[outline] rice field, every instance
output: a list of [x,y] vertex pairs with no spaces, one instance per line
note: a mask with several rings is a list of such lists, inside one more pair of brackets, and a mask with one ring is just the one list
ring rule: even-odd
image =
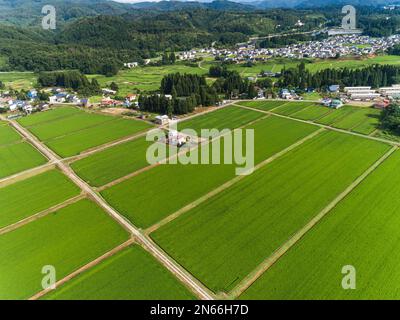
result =
[[151,126],[147,123],[134,120],[120,119],[117,119],[101,124],[97,126],[67,135],[56,139],[50,140],[44,143],[62,157],[67,157],[76,155],[86,150],[129,136],[140,132],[150,128]]
[[178,123],[178,128],[180,131],[186,129],[190,129],[195,130],[199,135],[202,129],[216,129],[220,130],[227,129],[234,129],[239,127],[245,125],[250,122],[265,116],[265,115],[261,113],[256,111],[248,110],[238,107],[234,106],[229,106],[213,112],[198,116],[188,120],[184,121]]
[[247,101],[239,102],[238,104],[242,106],[248,107],[261,110],[264,111],[269,111],[283,105],[287,103],[287,101],[267,101],[263,100],[265,101]]
[[188,270],[215,292],[229,292],[248,274],[290,237],[331,202],[339,194],[389,149],[388,145],[365,139],[335,132],[324,132],[242,180],[159,229],[151,235],[154,240]]
[[115,118],[111,116],[107,116],[93,113],[88,113],[83,111],[72,116],[64,117],[29,127],[29,130],[37,137],[41,140],[45,141],[70,134],[76,132],[80,131],[114,120]]
[[297,113],[307,108],[312,105],[313,105],[313,103],[307,102],[289,102],[273,110],[274,113],[282,115],[289,116],[295,113]]
[[[339,121],[332,124],[333,126],[341,129],[350,130],[355,129],[355,132],[357,127],[362,125],[362,131],[367,130],[367,134],[375,130],[373,127],[378,125],[380,111],[375,109],[369,108],[357,108],[359,109]],[[370,125],[365,128],[365,124]],[[373,129],[366,130],[371,127]]]
[[0,188],[0,203],[2,203],[0,217],[0,228],[10,225],[65,201],[79,194],[79,188],[72,183],[67,177],[57,170],[51,170],[27,179],[15,183],[2,188]]
[[347,105],[341,108],[330,113],[323,117],[316,120],[316,122],[322,124],[327,125],[331,125],[336,122],[340,121],[358,110],[360,108],[356,107]]
[[315,120],[333,112],[333,110],[326,107],[315,105],[310,105],[304,109],[291,115],[292,117],[303,120]]
[[0,147],[5,145],[21,141],[21,137],[11,126],[6,123],[0,122]]
[[146,159],[146,153],[148,148],[152,143],[143,138],[139,138],[116,146],[94,154],[88,157],[71,164],[71,166],[80,177],[93,186],[98,187],[102,186],[115,180],[145,167],[149,165]]
[[58,211],[15,230],[0,236],[0,285],[0,299],[4,300],[15,299],[26,299],[42,290],[41,284],[43,279],[42,268],[49,265],[55,267],[57,281],[125,241],[128,237],[127,233],[105,213],[90,200],[82,200]]
[[32,114],[28,116],[20,118],[16,121],[25,127],[35,126],[42,124],[52,121],[59,120],[66,117],[83,113],[84,111],[74,107],[56,107],[56,108]]
[[145,122],[86,112],[72,107],[65,107],[37,114],[21,119],[20,122],[23,125],[61,157],[67,157],[76,155],[84,151],[107,143],[146,130],[152,126]]
[[194,299],[194,296],[171,274],[162,266],[148,253],[136,245],[127,248],[111,257],[48,294],[43,298],[49,300],[159,300],[181,300]]
[[[234,177],[236,165],[184,165],[178,164],[176,165],[161,165],[103,191],[102,196],[121,213],[136,225],[145,228],[154,224],[188,204],[206,194]],[[270,117],[259,121],[245,128],[255,130],[255,163],[257,164],[315,131],[317,127],[288,120],[274,117]]]
[[[398,289],[400,281],[400,272],[398,266],[400,247],[399,235],[400,221],[398,213],[400,208],[400,175],[398,169],[400,165],[400,153],[396,152],[377,169],[357,188],[333,210],[285,255],[275,264],[242,295],[241,299],[308,299],[383,299],[396,300],[400,299],[400,293]],[[356,290],[344,290],[341,285],[343,277],[342,268],[348,265],[354,266],[356,273]]]
[[21,142],[8,145],[0,146],[0,179],[44,164],[48,161],[43,155],[36,150],[33,146],[26,142]]

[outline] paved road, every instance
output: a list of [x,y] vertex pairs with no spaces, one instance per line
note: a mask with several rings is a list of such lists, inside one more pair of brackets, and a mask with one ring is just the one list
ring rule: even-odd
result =
[[77,176],[69,166],[62,162],[61,158],[43,144],[34,136],[17,122],[12,120],[7,120],[17,131],[31,143],[52,162],[56,164],[60,169],[90,197],[112,217],[134,236],[138,242],[154,256],[161,263],[174,274],[189,288],[198,295],[198,297],[204,300],[214,300],[213,294],[173,260],[163,251],[149,238],[122,216],[101,197],[87,184]]

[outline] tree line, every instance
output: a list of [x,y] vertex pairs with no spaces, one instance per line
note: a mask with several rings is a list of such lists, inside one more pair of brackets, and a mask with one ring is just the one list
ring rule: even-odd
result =
[[338,84],[342,86],[370,86],[374,88],[385,86],[389,86],[400,82],[400,66],[384,65],[374,65],[359,69],[341,68],[329,68],[313,73],[307,70],[304,61],[297,68],[283,69],[281,78],[277,83],[277,87],[293,87],[301,89],[311,88],[318,89],[323,89],[323,88],[333,84]]
[[60,87],[72,89],[82,94],[87,96],[100,94],[101,90],[99,83],[96,79],[92,79],[90,82],[85,75],[83,75],[78,71],[59,71],[57,72],[45,72],[39,73],[38,78],[38,84],[42,87]]

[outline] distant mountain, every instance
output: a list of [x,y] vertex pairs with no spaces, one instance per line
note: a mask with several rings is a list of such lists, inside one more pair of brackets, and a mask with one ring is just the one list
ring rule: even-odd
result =
[[257,9],[253,5],[245,4],[239,3],[241,2],[222,0],[216,0],[211,2],[195,1],[171,1],[149,2],[140,2],[132,4],[132,8],[139,9],[154,10],[167,11],[180,10],[196,8],[202,8],[218,10],[236,11],[248,11]]

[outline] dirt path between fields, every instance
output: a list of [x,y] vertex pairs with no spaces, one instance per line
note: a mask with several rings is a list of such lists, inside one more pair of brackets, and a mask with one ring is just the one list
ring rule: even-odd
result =
[[[94,260],[75,271],[62,279],[56,282],[56,288],[60,287],[61,286],[70,280],[76,277],[85,271],[97,265],[106,259],[112,256],[126,248],[134,243],[135,243],[135,238],[130,238],[130,239],[119,246],[109,251],[103,255]],[[37,300],[53,290],[54,289],[44,289],[30,298],[28,299],[31,300]]]
[[26,218],[6,227],[0,229],[0,236],[7,233],[15,230],[29,223],[39,219],[47,215],[55,212],[63,208],[79,201],[80,200],[84,199],[86,196],[82,194],[81,195],[74,197],[52,207],[38,213],[32,215]]
[[[174,220],[183,214],[196,207],[207,200],[216,195],[227,189],[238,182],[248,176],[244,175],[236,176],[236,177],[217,188],[207,194],[184,207],[167,217],[158,223],[145,230],[145,234],[150,234],[168,223]],[[261,168],[294,149],[321,133],[325,129],[321,129],[318,130],[298,141],[290,146],[279,152],[255,166],[254,171],[256,171]]]
[[330,211],[359,185],[375,170],[395,151],[399,148],[397,147],[393,147],[369,168],[339,195],[334,200],[312,219],[301,229],[294,234],[288,241],[281,246],[252,272],[247,277],[243,279],[239,285],[229,293],[230,298],[235,299],[241,295],[245,291],[261,276],[274,264],[308,232],[324,218]]

